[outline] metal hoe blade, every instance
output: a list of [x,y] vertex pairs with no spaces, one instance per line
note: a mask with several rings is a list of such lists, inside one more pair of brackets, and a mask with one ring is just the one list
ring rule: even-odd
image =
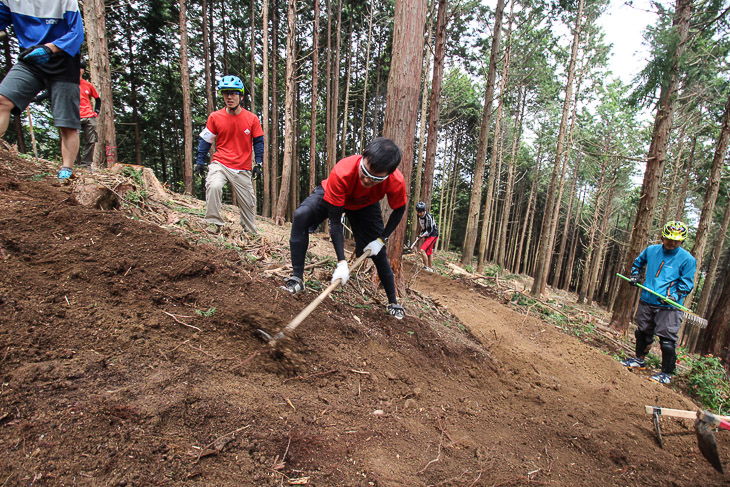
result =
[[655,410],[653,413],[653,422],[657,436],[658,443],[661,449],[662,447],[663,449],[663,442],[659,418],[659,412]]
[[720,473],[724,473],[722,463],[719,456],[717,445],[712,426],[698,417],[695,421],[695,430],[698,442],[699,449],[703,455],[714,468]]

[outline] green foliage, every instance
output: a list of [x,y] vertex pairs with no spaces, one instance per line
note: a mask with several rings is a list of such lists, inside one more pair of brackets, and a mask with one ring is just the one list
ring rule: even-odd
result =
[[182,206],[169,202],[163,203],[168,207],[174,210],[179,213],[191,214],[203,218],[205,215],[205,209],[190,208]]
[[128,202],[136,205],[142,202],[149,197],[144,185],[142,172],[128,166],[123,168],[122,173],[123,175],[132,179],[135,183],[138,189],[133,191],[129,191],[124,195],[124,199]]
[[687,378],[690,394],[699,399],[705,408],[714,412],[722,414],[727,414],[730,410],[730,385],[728,382],[727,376],[720,359],[712,356],[680,355],[680,360],[683,359],[689,363],[690,369],[687,374]]
[[212,307],[205,311],[204,311],[197,309],[195,311],[196,314],[203,317],[208,318],[214,315],[216,311],[216,307]]

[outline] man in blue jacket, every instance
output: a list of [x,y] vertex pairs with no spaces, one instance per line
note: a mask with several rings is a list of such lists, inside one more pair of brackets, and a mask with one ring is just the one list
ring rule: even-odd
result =
[[39,92],[45,89],[49,90],[54,123],[59,129],[61,137],[61,151],[63,164],[58,174],[58,179],[68,179],[72,174],[73,164],[78,152],[80,120],[79,112],[80,90],[80,48],[84,38],[82,20],[76,0],[23,0],[23,1],[0,1],[0,30],[12,24],[18,39],[20,50],[18,61],[7,74],[0,84],[0,138],[4,135],[9,124],[10,114],[22,112]]
[[[662,244],[652,245],[643,250],[633,263],[631,275],[631,284],[635,286],[640,280],[640,273],[646,267],[646,278],[642,285],[682,305],[683,300],[692,290],[694,285],[693,281],[696,268],[696,259],[681,246],[688,233],[686,225],[679,221],[669,221],[664,225],[662,233]],[[676,367],[676,345],[683,316],[683,312],[647,291],[642,291],[639,305],[635,318],[637,324],[636,337],[636,356],[621,363],[631,369],[646,369],[646,364],[644,359],[651,347],[655,333],[659,337],[662,354],[662,371],[652,376],[651,380],[664,384],[669,384]]]

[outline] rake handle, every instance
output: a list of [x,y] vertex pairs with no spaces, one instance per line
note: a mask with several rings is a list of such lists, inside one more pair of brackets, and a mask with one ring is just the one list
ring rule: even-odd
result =
[[[691,313],[691,310],[672,300],[652,290],[641,284],[636,283],[637,286],[642,289],[647,291],[668,303],[683,311]],[[630,283],[631,279],[618,273],[617,275]]]
[[[330,284],[327,288],[295,317],[281,332],[284,335],[288,335],[307,318],[326,297],[341,284],[341,279],[337,279]],[[359,257],[355,261],[350,267],[350,271],[351,271],[361,264],[370,254],[370,250],[367,250]]]

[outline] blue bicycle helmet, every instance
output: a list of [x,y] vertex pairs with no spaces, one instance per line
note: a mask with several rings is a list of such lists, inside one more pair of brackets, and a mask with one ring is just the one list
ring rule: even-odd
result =
[[217,89],[219,93],[224,90],[232,90],[239,91],[242,97],[244,93],[244,86],[240,78],[236,76],[231,75],[227,75],[222,78],[219,83]]

